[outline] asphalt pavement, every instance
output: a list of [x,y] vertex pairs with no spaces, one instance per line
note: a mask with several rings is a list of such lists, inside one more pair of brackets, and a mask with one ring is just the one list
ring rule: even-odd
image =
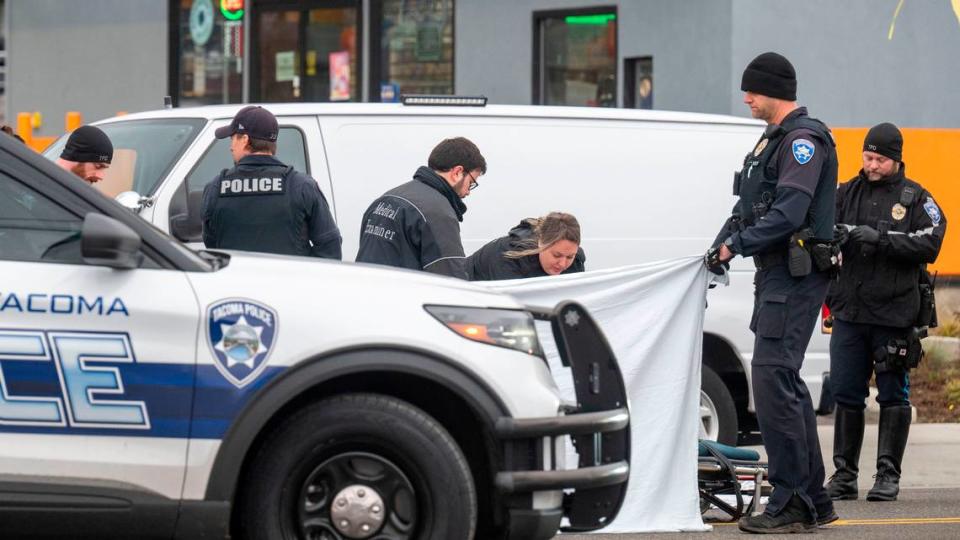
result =
[[[913,426],[904,461],[901,494],[897,502],[868,502],[863,498],[872,485],[876,452],[877,425],[867,425],[860,463],[860,498],[855,501],[840,501],[835,504],[840,520],[817,531],[822,538],[833,540],[866,538],[871,539],[922,540],[960,539],[960,424],[919,424]],[[748,537],[738,530],[735,523],[717,523],[708,521],[713,531],[698,533],[560,535],[554,540],[644,540],[689,538],[700,539]],[[832,425],[824,424],[819,429],[821,444],[827,463],[827,475],[832,474]],[[766,535],[762,538],[796,537],[796,535]],[[707,514],[707,518],[719,515],[712,511]],[[753,447],[762,452],[763,447]]]

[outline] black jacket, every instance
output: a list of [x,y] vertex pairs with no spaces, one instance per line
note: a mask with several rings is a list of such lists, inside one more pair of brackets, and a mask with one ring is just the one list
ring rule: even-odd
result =
[[[522,221],[519,225],[510,230],[509,235],[491,241],[467,258],[467,270],[472,281],[483,281],[504,280],[547,276],[540,263],[538,255],[530,255],[519,258],[510,258],[505,256],[505,252],[526,250],[529,245],[524,242],[534,237],[533,227],[526,221]],[[585,252],[579,247],[574,261],[571,265],[563,274],[583,272],[585,268]]]
[[880,241],[877,245],[859,243],[851,238],[843,247],[843,260],[838,280],[832,284],[827,300],[828,307],[836,318],[843,321],[905,328],[913,325],[920,307],[918,284],[921,268],[937,258],[946,230],[946,218],[930,194],[919,184],[904,177],[905,167],[897,175],[871,183],[862,172],[850,181],[839,186],[837,197],[837,223],[851,225],[867,225],[881,232]]
[[468,279],[465,267],[465,258],[460,236],[460,223],[466,210],[466,206],[445,180],[427,167],[420,167],[414,175],[414,179],[389,191],[374,201],[367,209],[362,219],[359,250],[355,261],[426,271],[463,279]]
[[204,188],[202,204],[203,241],[206,247],[337,259],[341,259],[341,237],[326,200],[314,179],[287,166],[273,157],[265,155],[248,155],[239,160],[234,168],[225,170]]

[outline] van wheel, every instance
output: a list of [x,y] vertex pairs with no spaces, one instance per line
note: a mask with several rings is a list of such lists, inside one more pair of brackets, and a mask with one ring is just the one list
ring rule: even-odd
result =
[[476,495],[470,469],[461,451],[449,433],[428,414],[406,402],[378,394],[348,394],[314,403],[292,414],[271,432],[250,461],[241,483],[235,522],[240,537],[252,540],[273,539],[341,540],[375,538],[379,540],[437,539],[473,539],[477,516]]
[[710,368],[704,365],[701,372],[700,412],[701,428],[700,437],[728,445],[735,446],[738,438],[738,419],[734,400],[720,377]]

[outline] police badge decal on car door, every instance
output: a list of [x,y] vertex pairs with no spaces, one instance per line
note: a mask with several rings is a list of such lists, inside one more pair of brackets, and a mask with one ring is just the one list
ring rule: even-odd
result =
[[265,368],[277,336],[278,320],[274,310],[262,304],[246,299],[226,299],[208,307],[208,343],[214,358],[216,367],[225,378],[238,388],[242,388],[256,379]]

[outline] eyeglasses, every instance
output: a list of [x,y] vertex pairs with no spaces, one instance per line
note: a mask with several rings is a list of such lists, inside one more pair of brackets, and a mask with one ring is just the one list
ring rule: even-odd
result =
[[478,187],[477,177],[480,175],[474,176],[470,173],[466,173],[470,178],[469,190],[471,191]]

